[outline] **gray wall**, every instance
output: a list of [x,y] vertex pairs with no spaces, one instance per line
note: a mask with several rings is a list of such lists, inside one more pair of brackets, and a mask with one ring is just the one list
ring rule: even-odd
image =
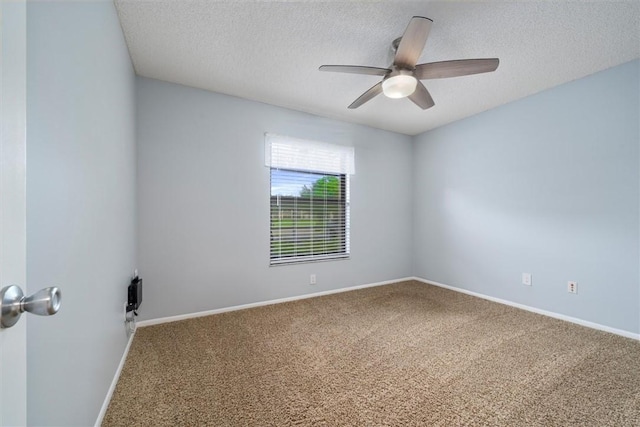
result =
[[[411,276],[411,137],[327,119],[281,108],[150,79],[137,78],[139,267],[145,284],[141,318],[146,319],[195,312]],[[356,173],[351,180],[351,259],[307,264],[269,267],[269,169],[264,166],[264,131],[302,138],[355,146]],[[311,272],[317,275],[317,285],[308,285]]]
[[[636,333],[640,330],[639,241],[639,60],[558,87],[418,136],[415,140],[414,159],[414,250],[413,269],[415,276]],[[533,273],[533,287],[521,285],[521,272]],[[578,280],[578,295],[570,295],[566,289],[568,280]]]
[[46,318],[28,316],[28,425],[92,425],[95,421],[126,345],[126,336],[123,324],[123,304],[126,299],[126,287],[135,267],[135,78],[113,2],[28,2],[27,148],[27,238],[28,288],[30,292],[54,284],[62,288],[62,306],[59,314]]

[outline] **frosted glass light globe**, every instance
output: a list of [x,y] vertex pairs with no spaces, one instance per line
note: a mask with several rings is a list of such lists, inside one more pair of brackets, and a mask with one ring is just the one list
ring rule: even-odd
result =
[[417,85],[417,81],[412,75],[406,75],[400,74],[391,77],[383,81],[382,85],[383,93],[390,98],[404,98],[414,93]]

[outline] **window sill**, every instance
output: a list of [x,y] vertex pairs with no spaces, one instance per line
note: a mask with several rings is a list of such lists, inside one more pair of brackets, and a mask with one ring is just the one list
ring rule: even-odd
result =
[[321,262],[334,261],[341,261],[350,259],[350,254],[346,254],[344,255],[334,256],[318,258],[302,258],[271,261],[270,262],[269,266],[272,267],[299,264],[304,264]]

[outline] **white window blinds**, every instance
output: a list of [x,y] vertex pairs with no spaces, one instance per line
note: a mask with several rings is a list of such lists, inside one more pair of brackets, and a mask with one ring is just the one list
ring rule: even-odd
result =
[[349,178],[348,173],[353,172],[353,148],[291,138],[271,134],[267,134],[265,140],[266,151],[268,155],[265,162],[270,168],[271,185],[270,198],[270,261],[271,265],[280,264],[345,258],[349,256]]
[[299,170],[339,174],[355,174],[354,148],[352,147],[300,139],[274,134],[266,133],[265,138],[265,165],[274,168]]

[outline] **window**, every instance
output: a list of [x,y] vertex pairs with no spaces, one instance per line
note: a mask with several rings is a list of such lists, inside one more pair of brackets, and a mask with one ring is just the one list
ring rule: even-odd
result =
[[349,257],[349,173],[353,173],[353,148],[300,140],[275,135],[266,134],[266,163],[270,168],[270,261],[271,265],[344,258]]
[[349,255],[348,240],[348,201],[347,197],[348,175],[342,174],[325,174],[311,172],[271,168],[271,223],[270,258],[272,264],[287,262],[326,259],[345,257]]

